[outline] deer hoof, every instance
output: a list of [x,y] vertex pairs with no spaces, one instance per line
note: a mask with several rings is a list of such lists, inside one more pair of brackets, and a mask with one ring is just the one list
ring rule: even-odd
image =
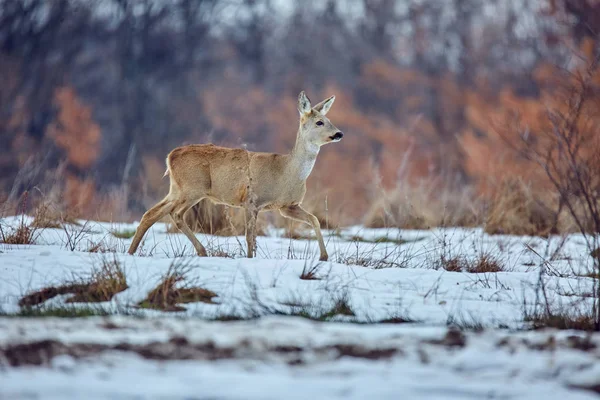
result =
[[326,254],[322,255],[321,255],[319,259],[319,261],[328,261],[328,255]]

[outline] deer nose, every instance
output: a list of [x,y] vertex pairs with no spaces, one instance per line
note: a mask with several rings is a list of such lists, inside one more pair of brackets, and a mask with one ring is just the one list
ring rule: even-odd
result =
[[341,140],[342,136],[343,138],[343,133],[339,131],[337,132],[333,135],[333,139],[336,140]]

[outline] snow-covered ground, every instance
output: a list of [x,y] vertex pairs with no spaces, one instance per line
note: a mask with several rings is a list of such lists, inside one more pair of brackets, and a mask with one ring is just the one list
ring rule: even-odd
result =
[[[125,254],[131,239],[117,239],[112,233],[136,229],[134,224],[86,223],[82,226],[41,230],[34,245],[0,245],[0,312],[19,312],[18,300],[26,293],[85,276],[108,259],[118,261],[127,278],[128,288],[108,302],[93,305],[118,315],[110,318],[68,319],[0,318],[0,398],[74,398],[263,399],[301,398],[452,399],[504,398],[511,399],[597,398],[594,392],[577,387],[600,387],[600,336],[592,335],[586,343],[575,332],[525,332],[524,314],[544,303],[555,309],[590,309],[593,279],[585,276],[591,272],[592,259],[581,236],[542,238],[485,235],[481,229],[446,228],[427,231],[378,230],[355,227],[325,234],[330,262],[318,263],[318,247],[314,240],[289,240],[277,229],[258,239],[258,258],[244,259],[245,238],[197,235],[211,252],[222,251],[235,258],[197,258],[184,235],[167,233],[165,224],[157,224],[149,231],[138,255]],[[173,264],[188,266],[186,280],[216,293],[215,304],[197,303],[184,304],[185,311],[172,313],[136,308]],[[314,322],[296,317],[270,316],[258,320],[226,322],[211,320],[233,315],[240,317],[282,313],[291,314],[300,309],[318,313],[343,297],[356,315],[335,317],[339,322]],[[449,272],[439,267],[441,259],[459,257],[474,260],[488,254],[503,267],[500,273]],[[459,334],[446,328],[449,324],[487,328],[480,333]],[[410,324],[354,324],[343,321],[371,322],[393,318],[416,321]],[[316,267],[318,280],[300,280],[302,270]],[[19,222],[19,217],[0,220],[5,231]],[[69,296],[65,295],[48,300],[49,305],[61,306]],[[11,359],[34,360],[9,368]],[[111,250],[107,254],[86,251],[93,247]]]
[[297,318],[268,317],[260,320],[224,323],[172,318],[153,320],[116,317],[71,320],[57,319],[0,320],[0,344],[13,343],[8,360],[23,359],[21,366],[0,370],[0,397],[9,399],[30,398],[59,399],[132,399],[149,398],[172,399],[424,399],[597,399],[593,391],[580,389],[596,386],[600,378],[600,337],[588,339],[571,333],[515,333],[492,331],[464,334],[447,332],[445,328],[404,325],[362,325],[335,323],[319,323]]

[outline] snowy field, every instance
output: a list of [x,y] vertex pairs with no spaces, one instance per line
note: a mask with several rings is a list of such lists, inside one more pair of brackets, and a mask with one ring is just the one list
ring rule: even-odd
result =
[[[490,399],[593,399],[600,393],[600,336],[566,331],[529,331],[525,316],[544,306],[556,310],[590,310],[594,279],[590,278],[592,259],[581,236],[541,238],[487,235],[480,229],[447,228],[424,231],[375,230],[358,227],[325,233],[330,262],[318,263],[318,246],[314,240],[291,240],[275,229],[258,238],[257,259],[245,260],[245,238],[197,235],[211,253],[230,256],[198,258],[183,234],[168,234],[164,223],[153,226],[135,257],[125,254],[131,239],[118,239],[135,229],[135,224],[113,224],[82,221],[83,225],[38,231],[34,245],[0,245],[0,310],[4,315],[20,312],[19,299],[34,291],[85,277],[108,260],[116,261],[126,276],[128,288],[107,302],[90,304],[66,303],[70,295],[59,295],[47,301],[43,307],[93,307],[115,316],[72,319],[0,317],[0,399],[158,398],[163,399],[365,399]],[[214,303],[186,303],[178,313],[138,308],[172,266],[184,266],[186,282],[215,292]],[[346,315],[330,315],[327,322],[316,322],[296,315],[320,317],[342,300],[352,311]],[[467,273],[480,259],[493,260],[501,272]],[[19,223],[20,217],[1,219],[4,231]],[[304,280],[299,277],[312,268],[318,279]],[[458,271],[448,271],[449,260],[460,260]],[[252,320],[223,322],[234,317]],[[375,324],[385,320],[405,323]],[[469,331],[462,334],[451,326]]]

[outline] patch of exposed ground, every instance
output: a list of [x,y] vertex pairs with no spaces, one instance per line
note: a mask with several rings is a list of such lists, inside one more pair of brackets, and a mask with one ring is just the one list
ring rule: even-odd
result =
[[370,348],[354,344],[339,344],[308,348],[293,346],[278,346],[267,348],[258,348],[248,341],[239,343],[236,347],[220,346],[212,341],[201,343],[192,343],[183,337],[174,337],[166,342],[153,342],[141,345],[126,342],[110,345],[98,343],[65,343],[55,340],[43,340],[0,347],[0,365],[4,364],[12,367],[33,366],[45,366],[50,364],[53,358],[60,356],[70,356],[77,359],[96,356],[101,353],[115,351],[133,353],[150,360],[216,360],[241,358],[252,359],[262,359],[269,355],[278,355],[291,365],[303,364],[305,357],[318,355],[322,358],[333,360],[345,357],[373,360],[387,360],[401,351],[396,347]]

